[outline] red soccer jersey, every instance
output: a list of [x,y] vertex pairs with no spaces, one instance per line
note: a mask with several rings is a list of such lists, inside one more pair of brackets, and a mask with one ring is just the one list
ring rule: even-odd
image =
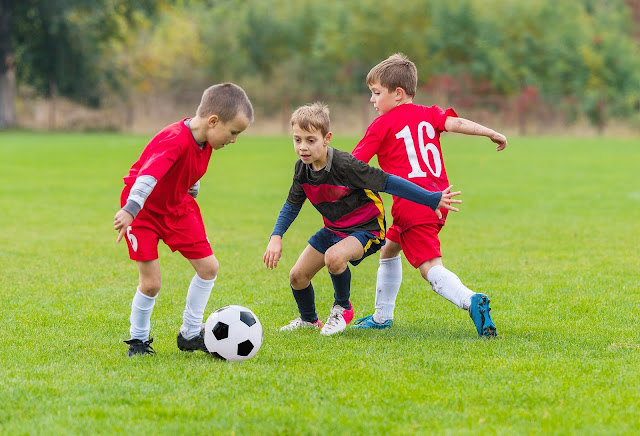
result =
[[[389,112],[375,119],[352,153],[357,158],[368,163],[373,156],[377,155],[379,167],[388,173],[404,178],[430,191],[441,191],[447,188],[449,184],[443,160],[440,142],[440,133],[445,131],[445,122],[448,116],[458,117],[453,109],[442,110],[438,105],[429,107],[412,104],[404,104],[396,107]],[[392,210],[393,224],[403,230],[414,225],[435,222],[441,222],[431,208],[394,196]],[[442,224],[446,218],[446,212],[443,208]]]
[[174,123],[164,128],[148,143],[139,159],[131,168],[128,175],[124,177],[124,182],[129,187],[133,185],[137,177],[147,175],[154,177],[158,182],[144,204],[144,208],[155,213],[183,215],[193,210],[193,205],[195,201],[188,193],[189,188],[195,184],[206,172],[212,151],[211,146],[207,143],[203,149],[199,148],[184,120]]

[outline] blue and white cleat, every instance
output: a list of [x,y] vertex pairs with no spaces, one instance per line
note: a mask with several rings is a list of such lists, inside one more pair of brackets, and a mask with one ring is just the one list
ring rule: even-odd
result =
[[495,325],[492,320],[490,314],[490,299],[484,294],[479,294],[477,293],[471,297],[471,303],[469,313],[474,323],[480,337],[495,337],[497,333]]
[[351,328],[362,329],[384,329],[391,328],[393,324],[393,320],[387,320],[381,323],[376,322],[373,318],[373,314],[368,316],[360,319],[358,319]]

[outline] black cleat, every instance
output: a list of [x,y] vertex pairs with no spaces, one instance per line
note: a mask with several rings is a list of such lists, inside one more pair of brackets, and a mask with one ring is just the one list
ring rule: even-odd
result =
[[156,353],[151,344],[153,341],[152,337],[146,341],[143,341],[139,339],[132,339],[123,341],[130,346],[126,357],[132,357],[138,355],[147,355],[145,354],[153,355]]
[[204,338],[204,325],[199,334],[193,338],[188,340],[184,338],[181,332],[177,336],[177,344],[178,348],[182,351],[187,351],[191,352],[195,350],[199,350],[209,354],[209,352],[205,345]]

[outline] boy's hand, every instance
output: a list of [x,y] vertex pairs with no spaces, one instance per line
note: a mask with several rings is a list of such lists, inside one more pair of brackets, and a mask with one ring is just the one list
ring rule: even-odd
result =
[[280,260],[282,251],[282,237],[278,235],[272,235],[269,242],[265,253],[263,257],[263,261],[266,267],[270,269],[276,268],[279,260]]
[[507,145],[507,138],[503,135],[497,132],[493,132],[495,133],[489,137],[494,143],[499,144],[496,148],[497,152],[505,149]]
[[195,199],[199,193],[200,181],[197,181],[194,185],[189,188],[188,193],[189,195]]
[[461,191],[451,192],[450,191],[453,185],[449,185],[446,189],[442,191],[442,196],[437,208],[435,212],[439,219],[442,219],[442,214],[438,209],[443,208],[456,212],[460,210],[450,204],[452,203],[462,203],[462,200],[451,198],[461,194]]
[[114,218],[114,228],[119,234],[116,243],[119,243],[123,237],[126,233],[127,229],[131,224],[134,218],[131,214],[122,209],[117,212]]

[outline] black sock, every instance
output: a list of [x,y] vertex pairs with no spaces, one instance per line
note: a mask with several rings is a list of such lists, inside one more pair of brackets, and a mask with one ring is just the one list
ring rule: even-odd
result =
[[315,306],[315,296],[312,284],[310,283],[308,287],[300,290],[296,290],[291,287],[295,299],[297,304],[301,319],[308,322],[315,323],[318,319]]
[[334,306],[339,305],[346,309],[350,309],[351,307],[349,300],[350,298],[350,291],[351,273],[348,267],[342,273],[335,275],[330,273],[334,288]]

